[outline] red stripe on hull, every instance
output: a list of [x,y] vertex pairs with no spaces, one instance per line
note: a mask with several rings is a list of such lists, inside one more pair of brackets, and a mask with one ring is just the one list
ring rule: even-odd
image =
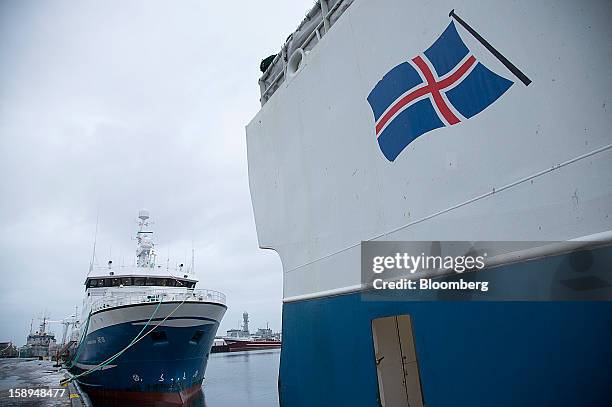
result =
[[120,401],[123,403],[116,405],[145,406],[154,406],[158,405],[162,406],[173,405],[181,406],[195,398],[202,397],[202,387],[200,383],[191,387],[178,392],[148,392],[126,391],[111,390],[105,389],[87,389],[86,392],[94,402],[94,406],[96,401],[101,402],[105,404],[109,401]]

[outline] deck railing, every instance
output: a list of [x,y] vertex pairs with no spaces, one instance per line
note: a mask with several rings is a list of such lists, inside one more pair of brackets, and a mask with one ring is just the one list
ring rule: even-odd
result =
[[123,293],[115,291],[110,292],[95,300],[91,306],[91,312],[95,312],[103,309],[112,308],[125,305],[153,303],[173,301],[200,302],[210,302],[222,304],[226,304],[226,298],[224,294],[217,291],[205,289],[151,289],[147,290],[132,291]]
[[282,47],[281,50],[275,57],[259,80],[261,96],[260,100],[262,107],[266,102],[284,81],[287,75],[288,60],[296,53],[311,50],[322,38],[353,1],[354,0],[318,0],[313,9],[308,12],[305,19],[294,33],[289,38]]

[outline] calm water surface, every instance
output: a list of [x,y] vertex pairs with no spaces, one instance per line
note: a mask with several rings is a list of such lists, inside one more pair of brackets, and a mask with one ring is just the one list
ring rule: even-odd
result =
[[280,356],[280,349],[272,350],[211,354],[207,368],[203,388],[203,400],[191,406],[219,407],[234,406],[267,407],[278,407],[277,381]]
[[[202,392],[183,407],[278,407],[277,384],[280,355],[280,349],[272,350],[211,354],[207,368]],[[7,391],[11,388],[57,388],[62,375],[49,361],[0,360],[0,407],[59,407],[70,406],[70,401],[66,393],[63,398],[53,399],[9,399]],[[94,401],[94,407],[134,407],[133,404],[114,401]],[[153,406],[165,407],[157,403]],[[148,403],[147,407],[154,405]]]
[[[182,407],[278,407],[277,384],[280,355],[280,349],[272,350],[211,354],[209,360],[203,385],[202,393],[192,398],[190,402]],[[108,401],[92,400],[95,407],[129,407],[125,403],[114,401]],[[155,403],[154,407],[165,407],[165,403]]]

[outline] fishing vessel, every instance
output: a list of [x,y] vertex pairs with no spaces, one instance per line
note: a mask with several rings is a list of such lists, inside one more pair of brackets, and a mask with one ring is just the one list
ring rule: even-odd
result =
[[40,327],[37,331],[33,332],[31,326],[29,334],[27,338],[26,344],[23,348],[21,357],[32,357],[41,359],[47,359],[53,354],[54,350],[57,345],[55,336],[52,332],[47,332],[48,318],[44,315],[41,319]]
[[219,344],[219,349],[229,352],[249,351],[253,350],[276,349],[281,348],[282,344],[280,334],[276,334],[268,327],[258,329],[255,334],[251,334],[249,327],[249,314],[245,310],[243,317],[242,329],[232,329],[228,330],[223,338],[218,338],[222,340]]
[[69,365],[72,376],[93,398],[118,398],[124,401],[159,401],[182,404],[200,391],[213,341],[220,322],[226,310],[225,295],[217,291],[195,288],[198,281],[193,269],[181,264],[175,269],[156,264],[156,255],[148,211],[139,211],[139,228],[136,234],[137,247],[134,266],[116,267],[110,262],[103,268],[91,267],[85,281],[85,295],[79,344]]
[[[282,407],[326,405],[375,406],[509,406],[610,405],[612,278],[609,266],[612,254],[612,117],[610,113],[612,28],[607,18],[612,11],[611,2],[495,1],[482,2],[378,0],[319,0],[276,55],[262,61],[261,108],[246,127],[249,182],[260,248],[277,251],[283,266],[283,340],[279,378],[279,396]],[[367,299],[372,289],[362,280],[362,242],[430,242],[432,250],[450,240],[471,245],[491,241],[516,241],[527,245],[488,268],[463,275],[498,288],[485,292],[398,293],[393,300]]]

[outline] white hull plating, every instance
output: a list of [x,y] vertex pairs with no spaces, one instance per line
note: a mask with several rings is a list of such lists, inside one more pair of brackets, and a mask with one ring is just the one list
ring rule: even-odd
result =
[[[306,54],[298,72],[284,81],[247,127],[249,178],[260,247],[275,249],[281,257],[284,273],[284,295],[287,300],[360,286],[359,243],[363,240],[496,240],[563,241],[612,230],[612,116],[610,112],[612,29],[609,23],[610,5],[608,1],[578,2],[565,1],[409,2],[399,0],[355,1],[314,48]],[[374,119],[366,97],[387,71],[427,49],[448,24],[450,9],[454,9],[534,81],[526,87],[459,25],[458,31],[470,50],[490,69],[516,82],[502,97],[480,114],[459,124],[434,130],[417,138],[391,163],[380,152],[374,129]]]

